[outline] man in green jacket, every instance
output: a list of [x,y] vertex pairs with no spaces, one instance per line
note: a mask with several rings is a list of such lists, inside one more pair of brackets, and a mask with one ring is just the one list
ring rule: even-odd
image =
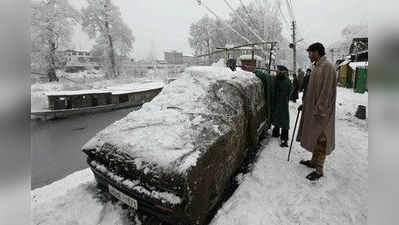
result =
[[273,81],[273,75],[272,77],[269,73],[258,70],[255,70],[255,74],[260,80],[261,78],[264,88],[264,94],[266,109],[266,126],[268,130],[271,126],[271,115],[272,109],[271,111],[272,106],[271,103],[272,99]]
[[[288,69],[282,65],[277,66],[278,71],[273,83],[274,83],[272,93],[272,111],[271,122],[274,127],[272,133],[272,137],[280,137],[281,142],[280,147],[288,147],[289,120],[289,100],[292,89],[292,85],[290,80],[288,77]],[[279,133],[281,129],[281,134]]]

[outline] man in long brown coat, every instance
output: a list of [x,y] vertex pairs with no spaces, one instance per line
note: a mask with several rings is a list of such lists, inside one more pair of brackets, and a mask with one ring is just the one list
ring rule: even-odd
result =
[[335,149],[335,115],[336,93],[336,73],[334,67],[326,58],[324,46],[320,43],[314,43],[307,49],[309,58],[315,67],[311,73],[305,97],[302,105],[298,107],[298,110],[303,110],[300,122],[297,139],[301,144],[301,146],[312,153],[312,160],[303,160],[299,163],[311,168],[315,168],[315,171],[309,174],[306,178],[310,180],[317,180],[323,176],[323,170],[325,158]]

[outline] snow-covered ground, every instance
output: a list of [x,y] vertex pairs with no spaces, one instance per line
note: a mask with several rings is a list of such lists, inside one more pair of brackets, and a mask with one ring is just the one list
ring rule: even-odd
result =
[[[269,225],[293,224],[320,225],[326,224],[337,225],[356,224],[360,225],[367,224],[368,174],[368,122],[357,119],[354,115],[358,104],[368,106],[368,94],[355,94],[352,89],[337,88],[336,137],[336,150],[326,159],[325,176],[313,184],[304,178],[311,170],[298,164],[299,160],[311,158],[311,154],[302,148],[295,142],[292,150],[291,161],[287,162],[288,148],[279,148],[279,139],[272,139],[264,142],[260,155],[251,172],[240,176],[241,184],[231,197],[218,212],[210,224],[215,225],[247,224],[254,225],[260,224]],[[127,210],[123,210],[119,203],[103,202],[99,196],[95,184],[94,178],[90,171],[86,169],[73,174],[61,180],[47,186],[32,191],[32,215],[33,224],[50,225],[54,224],[99,225],[132,224],[127,217]],[[298,103],[290,103],[291,121],[291,133],[294,126]],[[136,217],[134,224],[142,224]]]
[[[324,173],[325,177],[313,184],[304,178],[312,170],[297,163],[302,159],[310,159],[311,154],[300,147],[299,143],[294,142],[290,162],[287,162],[288,148],[279,148],[279,139],[272,139],[268,144],[263,146],[263,150],[251,173],[245,175],[241,184],[230,199],[221,208],[213,220],[212,224],[232,224],[271,225],[292,224],[321,225],[328,224],[335,225],[354,224],[363,225],[367,223],[368,175],[368,132],[367,121],[357,119],[354,115],[358,104],[368,105],[368,94],[355,94],[352,89],[338,88],[336,112],[336,149],[331,155],[327,156]],[[298,103],[290,103],[290,116],[291,122],[290,137],[291,139],[296,116]]]

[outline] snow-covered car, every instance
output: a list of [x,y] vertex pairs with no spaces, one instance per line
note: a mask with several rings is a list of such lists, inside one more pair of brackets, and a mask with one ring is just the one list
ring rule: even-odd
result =
[[124,118],[114,123],[100,132],[81,149],[88,155],[87,160],[100,187],[131,207],[151,214],[171,224],[204,224],[210,212],[222,196],[234,173],[240,166],[248,152],[256,148],[261,134],[265,129],[266,109],[263,84],[254,74],[240,70],[234,72],[224,67],[192,67],[187,69],[181,77],[168,85],[151,102],[144,104],[140,110],[131,112]]

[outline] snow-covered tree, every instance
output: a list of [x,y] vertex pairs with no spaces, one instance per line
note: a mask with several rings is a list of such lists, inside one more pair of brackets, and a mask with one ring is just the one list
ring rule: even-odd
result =
[[345,40],[352,41],[353,38],[358,37],[366,37],[368,33],[368,27],[367,25],[357,24],[348,24],[341,32],[341,33]]
[[214,21],[206,15],[205,14],[198,22],[191,24],[190,29],[190,35],[189,42],[190,46],[194,51],[196,56],[197,55],[204,54],[208,54],[210,53],[212,49],[211,42],[211,37],[212,29]]
[[94,52],[101,54],[106,68],[106,77],[111,78],[117,76],[119,73],[116,63],[117,63],[116,56],[120,56],[125,57],[129,54],[133,47],[134,37],[130,28],[122,20],[120,11],[118,7],[111,3],[111,0],[87,0],[88,4],[87,7],[82,9],[82,26],[84,31],[87,32],[90,38],[96,38],[96,43],[94,47]]
[[344,56],[348,54],[351,43],[353,39],[353,38],[360,37],[367,37],[368,35],[368,26],[363,24],[349,24],[343,28],[341,32],[342,38],[342,40],[340,40],[331,44],[328,48],[329,49],[334,49],[334,54],[339,57],[340,56]]
[[[190,35],[189,42],[190,46],[194,51],[195,55],[208,54],[216,50],[217,47],[225,47],[227,40],[227,35],[226,26],[222,23],[224,22],[210,18],[206,15],[197,22],[190,25]],[[208,58],[208,63],[214,60],[212,54]]]
[[67,0],[46,0],[38,2],[34,0],[31,4],[31,42],[32,46],[31,61],[31,66],[32,70],[43,70],[47,72],[50,81],[58,81],[56,74],[56,69],[60,60],[59,55],[57,56],[56,52],[58,49],[68,47],[71,42],[71,37],[73,29],[73,25],[78,22],[79,16],[79,12],[74,9],[68,2]]

